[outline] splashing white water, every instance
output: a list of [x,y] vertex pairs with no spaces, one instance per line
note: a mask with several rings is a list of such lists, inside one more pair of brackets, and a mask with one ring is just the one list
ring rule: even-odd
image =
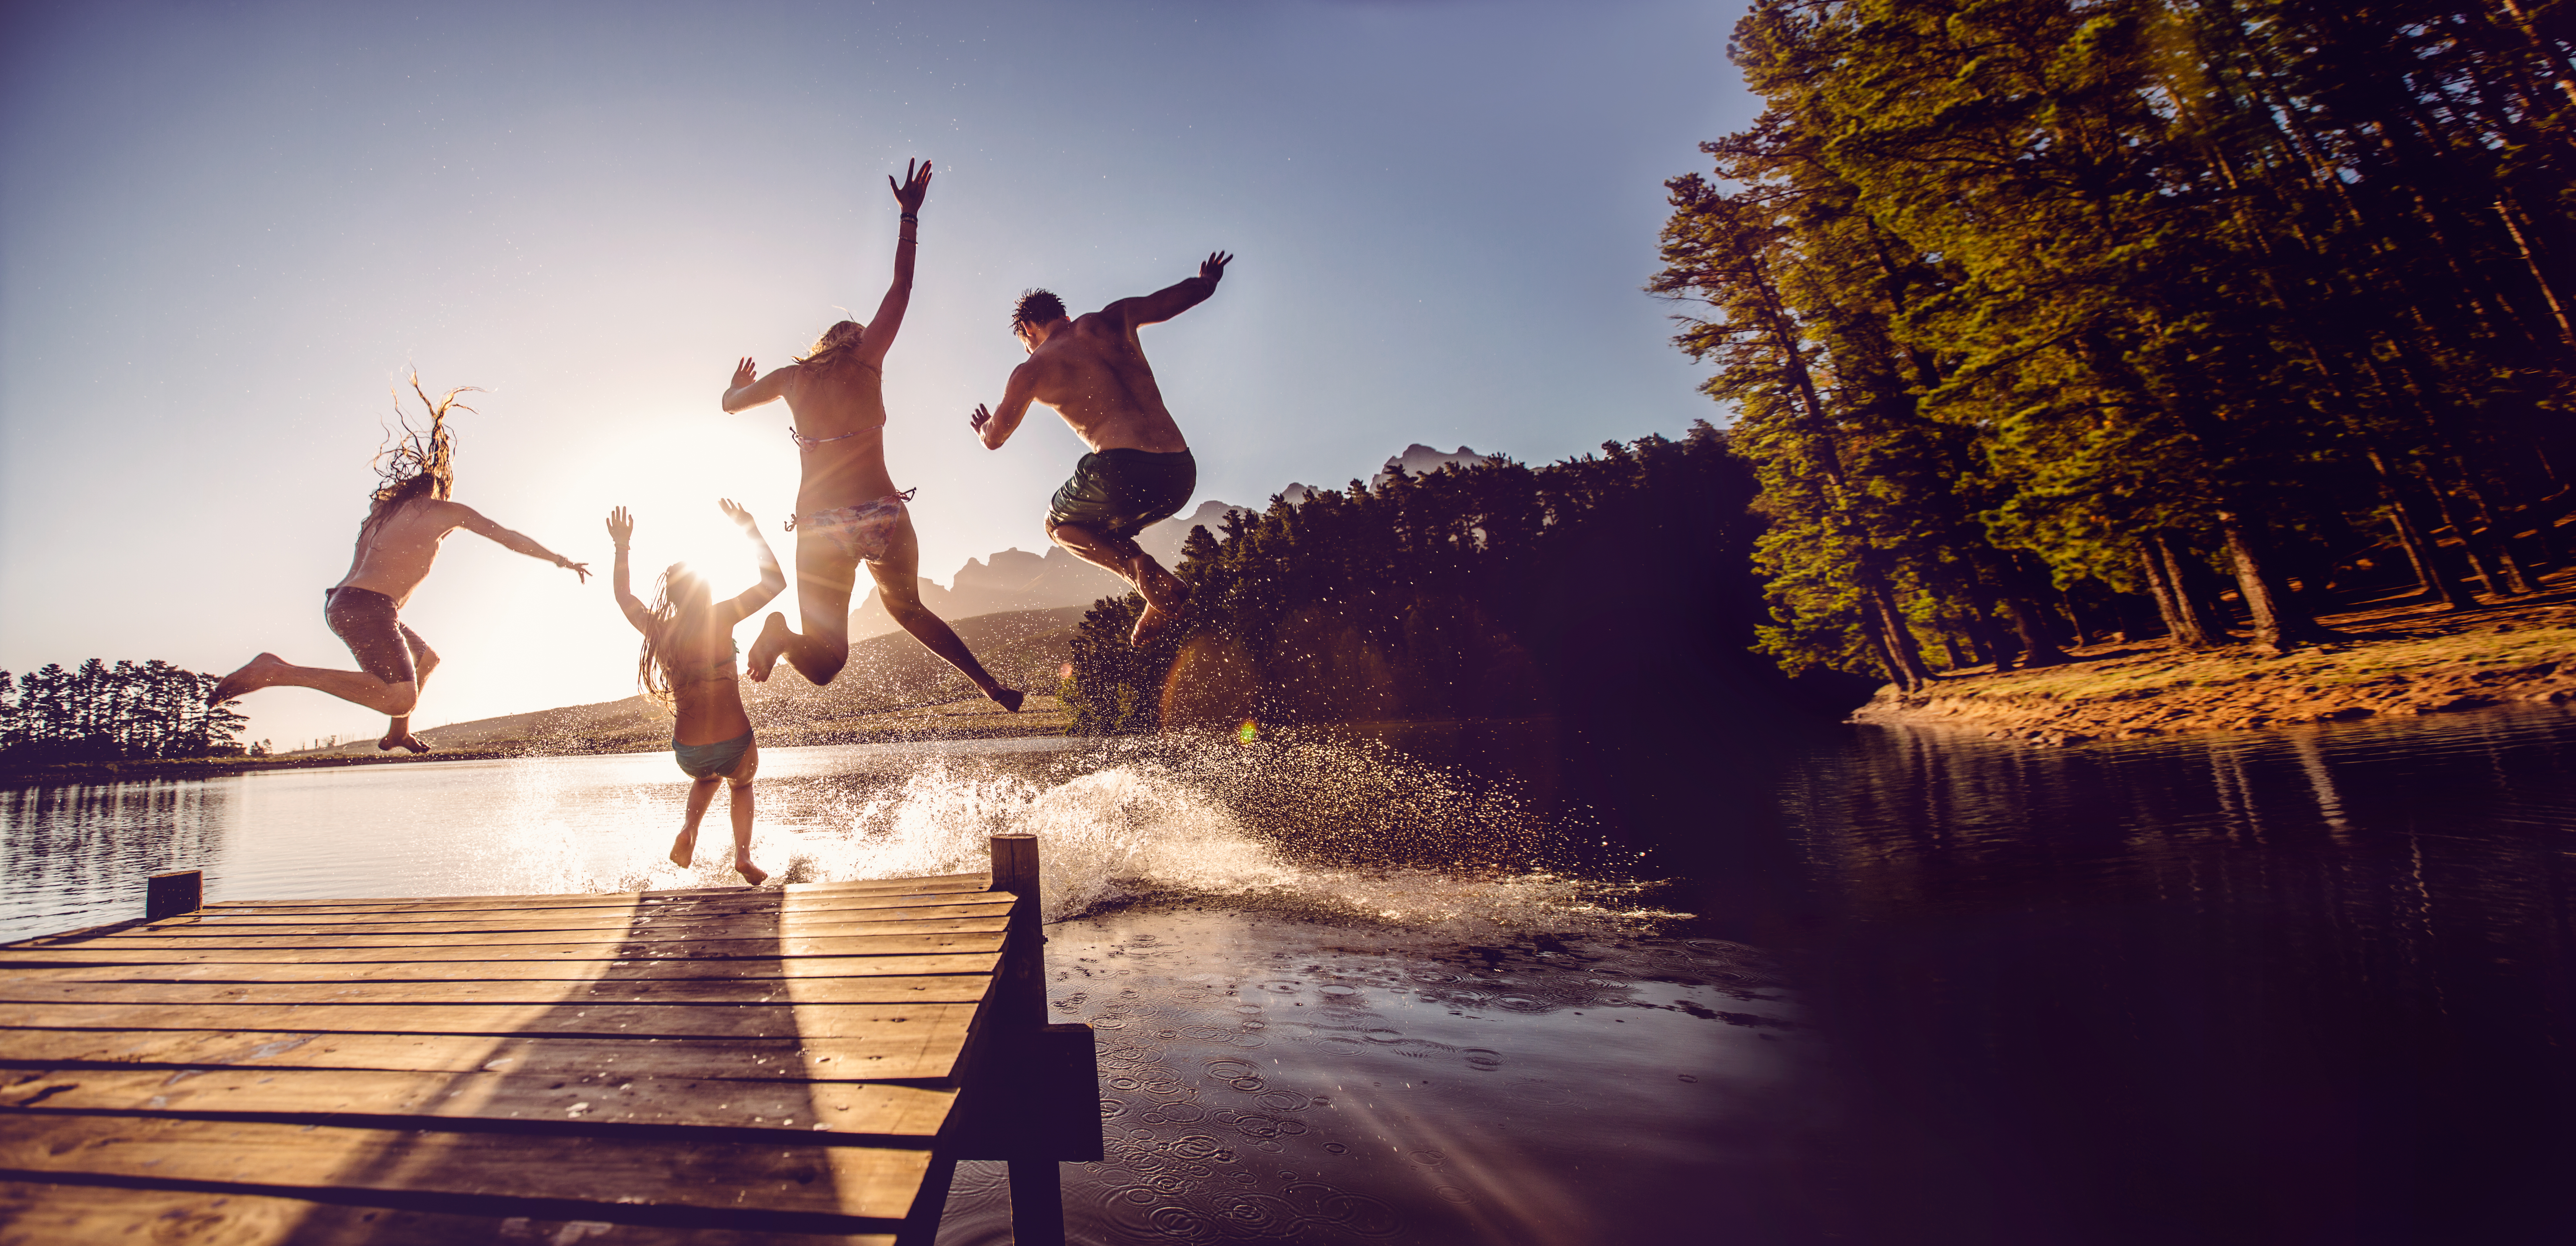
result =
[[[989,864],[989,836],[1006,831],[1039,836],[1045,916],[1052,921],[1130,900],[1206,899],[1415,926],[1626,926],[1680,915],[1617,903],[1617,890],[1545,871],[1453,870],[1401,865],[1321,864],[1292,860],[1225,798],[1256,786],[1264,809],[1295,799],[1300,775],[1345,786],[1355,769],[1371,769],[1370,759],[1352,755],[1247,771],[1235,757],[1168,756],[1128,757],[1053,784],[936,758],[847,810],[845,826],[797,834],[787,844],[786,878],[793,881],[836,881],[981,872]],[[1411,801],[1476,807],[1426,771],[1411,771],[1401,780]]]

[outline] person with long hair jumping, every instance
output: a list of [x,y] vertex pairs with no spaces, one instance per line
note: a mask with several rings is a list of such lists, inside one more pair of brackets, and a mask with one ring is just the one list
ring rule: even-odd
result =
[[717,603],[705,578],[681,562],[663,572],[654,604],[647,608],[629,590],[629,550],[635,522],[623,506],[613,509],[606,523],[615,551],[612,584],[619,608],[644,638],[638,660],[638,681],[646,695],[672,709],[675,717],[672,745],[678,765],[692,779],[683,826],[672,846],[669,859],[685,869],[693,863],[696,835],[719,782],[729,784],[736,869],[749,884],[758,886],[768,875],[750,860],[753,808],[752,784],[759,762],[754,733],[741,699],[735,669],[734,626],[776,597],[785,587],[785,574],[750,513],[728,498],[719,507],[743,529],[756,550],[761,576],[758,585]]
[[898,492],[887,467],[884,444],[883,363],[907,309],[914,273],[919,211],[931,179],[931,166],[925,160],[898,185],[888,178],[901,212],[891,285],[870,323],[842,320],[831,326],[799,361],[760,376],[751,357],[741,358],[721,402],[726,413],[738,412],[783,398],[788,404],[802,468],[796,516],[788,524],[795,535],[801,632],[788,627],[782,613],[770,613],[748,656],[750,678],[764,682],[781,655],[814,685],[828,684],[849,660],[848,613],[858,565],[865,562],[890,617],[927,648],[961,672],[994,702],[1016,713],[1024,696],[991,676],[952,629],[921,603],[918,584],[919,545],[906,504],[911,492]]
[[473,411],[455,400],[471,387],[452,390],[431,401],[414,375],[410,384],[428,410],[429,428],[416,431],[397,406],[398,432],[374,463],[380,479],[358,533],[350,571],[325,593],[325,620],[358,661],[358,671],[296,666],[266,651],[220,680],[210,699],[218,705],[258,688],[281,685],[312,688],[389,715],[391,722],[378,748],[428,752],[430,746],[410,733],[409,721],[427,679],[440,657],[398,615],[429,572],[446,536],[462,528],[512,550],[574,572],[586,584],[588,569],[452,500],[454,438],[444,421],[451,410]]

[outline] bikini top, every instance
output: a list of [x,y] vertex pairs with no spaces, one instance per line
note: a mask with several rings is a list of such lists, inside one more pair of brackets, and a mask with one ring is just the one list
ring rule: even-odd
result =
[[700,663],[685,665],[665,662],[665,671],[670,683],[675,689],[680,686],[717,680],[729,680],[736,677],[734,662],[739,653],[739,642],[733,642],[724,653]]
[[816,438],[806,436],[792,426],[789,430],[791,437],[801,452],[808,453],[822,445],[856,436],[861,432],[869,430],[858,430],[832,437]]

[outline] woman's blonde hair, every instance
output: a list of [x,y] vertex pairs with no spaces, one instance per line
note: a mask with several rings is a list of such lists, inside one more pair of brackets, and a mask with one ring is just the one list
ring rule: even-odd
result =
[[856,321],[844,319],[829,327],[816,340],[807,355],[798,358],[799,363],[818,372],[829,371],[852,356],[864,340],[865,327]]
[[645,631],[638,661],[638,682],[643,695],[668,709],[675,706],[674,681],[670,672],[671,660],[666,641],[676,629],[685,601],[705,599],[703,593],[691,593],[688,586],[702,583],[700,577],[684,562],[671,564],[660,576],[656,585],[656,598],[648,610],[654,625]]

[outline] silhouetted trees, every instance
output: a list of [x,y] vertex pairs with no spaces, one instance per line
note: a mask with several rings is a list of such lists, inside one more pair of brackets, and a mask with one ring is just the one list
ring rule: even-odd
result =
[[108,663],[94,658],[69,671],[55,663],[15,678],[0,670],[0,760],[18,764],[51,762],[239,755],[243,750],[235,738],[248,719],[226,706],[207,702],[219,678],[185,670],[161,661]]
[[2562,474],[2576,376],[2570,126],[2576,102],[2564,5],[2209,0],[1764,0],[1738,25],[1730,56],[1769,107],[1754,127],[1706,145],[1714,175],[1675,178],[1656,291],[1705,303],[1676,342],[1719,369],[1705,389],[1738,412],[1732,441],[1759,474],[1769,526],[1758,555],[1775,613],[1761,642],[1786,667],[1878,668],[1909,687],[1928,675],[1927,642],[1953,663],[2056,660],[2059,644],[2152,615],[2185,647],[2226,641],[2217,594],[2233,588],[2260,643],[2279,650],[2314,635],[2323,585],[2367,556],[2452,606],[2531,592],[2535,570],[2565,561],[2553,526],[2576,502]]
[[1150,648],[1130,648],[1127,637],[1142,601],[1133,595],[1096,604],[1081,624],[1066,692],[1084,734],[1153,730],[1160,724],[1174,663],[1186,664],[1184,683],[1236,686],[1239,713],[1262,723],[1527,716],[1573,710],[1577,716],[1704,713],[1696,699],[1721,687],[1737,695],[1730,709],[1752,710],[1789,692],[1786,679],[1750,653],[1763,602],[1746,568],[1762,519],[1748,509],[1756,483],[1723,434],[1702,421],[1681,442],[1654,436],[1536,469],[1508,461],[1317,492],[1295,506],[1274,498],[1266,514],[1233,513],[1220,534],[1194,528],[1176,572],[1194,588],[1192,615]]

